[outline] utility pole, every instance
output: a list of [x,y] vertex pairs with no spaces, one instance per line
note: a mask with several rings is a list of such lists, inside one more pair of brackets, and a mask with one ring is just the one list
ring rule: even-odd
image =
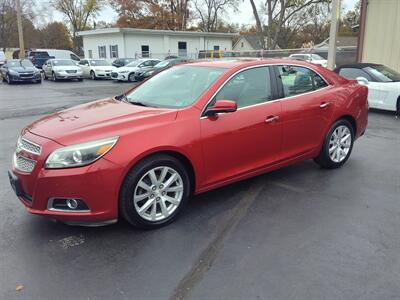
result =
[[336,56],[337,38],[338,29],[339,21],[340,16],[341,0],[332,0],[332,11],[331,15],[330,34],[329,38],[328,55],[328,69],[333,70],[335,67]]
[[18,31],[19,41],[20,52],[19,53],[19,58],[24,58],[25,56],[24,42],[23,35],[22,21],[21,14],[21,7],[20,0],[16,0],[17,18]]

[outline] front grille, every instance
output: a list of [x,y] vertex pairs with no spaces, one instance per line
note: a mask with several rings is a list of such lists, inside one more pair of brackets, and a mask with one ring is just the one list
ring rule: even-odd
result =
[[77,73],[77,70],[66,70],[67,73]]
[[21,74],[21,73],[18,75],[22,78],[28,78],[33,77],[33,73],[31,74]]
[[118,77],[118,73],[116,72],[112,72],[111,75],[112,78],[117,78]]
[[41,146],[38,145],[23,138],[20,138],[18,141],[17,147],[28,152],[38,155],[40,155],[41,151]]
[[16,153],[14,156],[14,164],[16,168],[17,169],[23,172],[30,173],[32,172],[36,164],[36,161],[29,159],[19,155]]

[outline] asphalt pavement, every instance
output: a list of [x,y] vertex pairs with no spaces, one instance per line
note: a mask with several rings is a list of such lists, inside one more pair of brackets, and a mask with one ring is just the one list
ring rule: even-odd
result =
[[370,112],[367,133],[357,141],[350,160],[339,170],[324,170],[309,161],[193,197],[183,214],[176,222],[164,228],[151,231],[136,230],[123,221],[111,226],[93,228],[73,227],[28,214],[10,189],[6,172],[9,167],[16,140],[22,128],[44,114],[81,103],[121,93],[132,85],[101,81],[85,80],[81,82],[45,82],[37,84],[0,85],[0,299],[225,299],[305,299],[400,299],[400,119],[395,119],[393,114],[376,111]]

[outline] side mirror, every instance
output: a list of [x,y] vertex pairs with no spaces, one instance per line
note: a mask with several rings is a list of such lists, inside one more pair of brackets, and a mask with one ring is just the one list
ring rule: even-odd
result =
[[361,84],[368,85],[369,82],[368,79],[367,79],[364,77],[357,77],[356,80]]
[[217,100],[212,107],[208,108],[206,112],[205,113],[206,116],[213,116],[219,113],[228,113],[235,112],[237,109],[237,105],[235,101],[229,100]]

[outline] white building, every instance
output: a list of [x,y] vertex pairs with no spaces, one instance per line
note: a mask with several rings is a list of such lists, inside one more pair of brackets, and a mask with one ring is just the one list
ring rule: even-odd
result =
[[224,50],[228,51],[232,50],[232,39],[239,35],[235,33],[198,32],[190,31],[181,31],[159,30],[128,28],[105,28],[78,32],[78,35],[83,37],[83,44],[84,54],[86,58],[102,58],[111,59],[124,57],[129,58],[143,57],[164,58],[169,55],[196,58],[200,51],[209,50]]

